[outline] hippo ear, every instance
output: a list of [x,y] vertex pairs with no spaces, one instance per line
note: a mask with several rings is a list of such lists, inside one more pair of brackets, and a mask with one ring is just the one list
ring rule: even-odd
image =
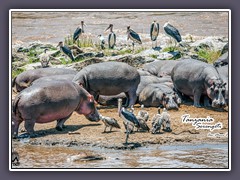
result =
[[90,95],[86,96],[88,97],[88,101],[91,102],[97,103],[96,102],[94,99],[93,95],[88,94]]
[[83,87],[83,83],[79,83],[80,86]]

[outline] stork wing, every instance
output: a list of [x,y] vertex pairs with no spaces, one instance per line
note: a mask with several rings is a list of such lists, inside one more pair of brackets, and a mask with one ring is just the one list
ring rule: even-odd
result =
[[134,114],[130,112],[126,111],[123,111],[121,112],[124,118],[130,121],[139,127],[140,125],[138,120]]
[[174,38],[177,42],[181,42],[182,41],[181,36],[178,30],[173,26],[169,24],[168,25],[164,27],[165,32],[170,36]]
[[68,47],[64,46],[63,45],[62,50],[68,57],[69,55],[69,57],[73,62],[74,60],[74,58],[71,51]]
[[73,41],[75,42],[78,38],[82,32],[82,29],[78,27],[75,31],[73,37]]
[[154,41],[156,40],[159,33],[159,23],[156,23],[157,27],[156,32],[154,28],[154,23],[152,23],[150,28],[150,32],[151,40]]
[[129,34],[131,39],[132,40],[139,43],[140,44],[142,44],[140,37],[137,33],[132,30],[131,29]]

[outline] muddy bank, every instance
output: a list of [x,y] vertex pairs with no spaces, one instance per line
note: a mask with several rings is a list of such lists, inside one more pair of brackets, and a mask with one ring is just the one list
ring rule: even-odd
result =
[[[123,125],[123,120],[118,115],[116,108],[99,107],[99,111],[102,115],[116,118],[122,129],[113,129],[113,131],[108,133],[103,133],[104,127],[103,123],[101,121],[94,123],[87,120],[84,116],[74,113],[66,122],[66,128],[62,131],[55,130],[56,122],[44,124],[35,124],[35,130],[38,135],[37,138],[13,140],[13,144],[15,147],[22,143],[26,143],[32,145],[59,146],[71,147],[82,146],[101,147],[111,149],[131,149],[152,144],[174,144],[189,143],[193,144],[198,143],[228,143],[228,112],[226,111],[221,112],[203,108],[197,108],[187,105],[182,105],[178,111],[169,111],[171,117],[172,133],[165,132],[161,130],[159,134],[152,134],[148,132],[135,132],[130,135],[128,147],[124,144],[125,140],[125,129]],[[194,118],[205,118],[208,116],[215,120],[210,124],[222,123],[222,128],[213,131],[201,129],[195,129],[195,126],[189,123],[183,123],[181,116],[187,114]],[[150,119],[147,124],[151,129],[151,119],[156,112],[157,114],[157,108],[146,108],[150,115]],[[140,109],[140,105],[135,105],[135,112],[137,113]],[[22,123],[19,129],[24,129],[23,127],[24,123]],[[25,133],[23,131],[20,135]]]

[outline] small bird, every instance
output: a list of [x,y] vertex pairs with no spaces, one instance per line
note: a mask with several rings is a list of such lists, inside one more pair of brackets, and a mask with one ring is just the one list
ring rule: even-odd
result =
[[140,44],[142,44],[142,42],[139,35],[134,31],[131,29],[130,30],[130,26],[128,26],[127,29],[127,33],[128,37],[127,35],[127,40],[131,39],[132,40],[133,50],[134,52],[134,43],[136,42]]
[[165,108],[164,107],[162,114],[159,114],[159,113],[153,117],[152,124],[152,131],[151,129],[152,134],[154,134],[159,131],[159,133],[162,125],[163,127],[163,131],[170,132],[172,131],[170,127],[170,116]]
[[70,51],[69,47],[65,46],[64,45],[62,41],[61,40],[57,46],[58,47],[59,46],[62,53],[67,56],[73,61],[75,61],[75,59],[73,55],[71,49]]
[[113,24],[108,25],[110,26],[105,30],[106,32],[109,28],[110,32],[110,33],[108,37],[108,41],[109,49],[113,49],[116,44],[116,35],[113,31]]
[[101,34],[97,36],[99,38],[100,44],[99,42],[101,49],[105,49],[105,42],[104,38]]
[[152,126],[153,126],[153,123],[154,125],[157,120],[161,115],[160,109],[162,108],[158,107],[158,113],[154,115],[151,121]]
[[[154,20],[151,25],[150,28],[150,35],[152,42],[152,47],[153,49],[157,47],[157,38],[159,34],[159,23],[158,23]],[[155,41],[156,42],[155,45],[155,47],[153,47],[153,42]]]
[[140,124],[138,120],[135,115],[127,110],[123,107],[122,106],[122,99],[118,99],[118,112],[120,117],[124,120],[124,123],[126,126],[125,125],[126,129],[126,138],[125,143],[128,144],[128,140],[130,132],[130,127],[132,123],[135,127],[140,128]]
[[138,112],[137,116],[141,117],[146,121],[148,121],[149,117],[149,113],[145,110],[144,111],[144,106],[142,103],[141,108],[142,109]]
[[46,48],[45,50],[44,48],[44,53],[40,54],[40,56],[39,56],[42,67],[43,68],[48,67],[48,66],[50,59],[50,55],[48,54],[47,53],[48,48]]
[[120,129],[121,129],[121,128],[116,119],[100,115],[100,120],[102,120],[105,126],[104,132],[106,132],[107,127],[111,127],[110,128],[109,132],[111,132],[113,127]]
[[144,131],[148,131],[149,133],[150,128],[148,126],[145,120],[146,119],[141,118],[143,117],[136,116],[137,120],[138,119],[140,126],[141,127],[137,128],[137,131],[139,131],[139,129],[143,130]]
[[174,48],[176,47],[176,42],[179,43],[182,41],[181,35],[180,34],[177,28],[176,28],[167,22],[168,23],[165,23],[163,27],[165,32],[170,38],[170,39],[173,38],[174,40],[175,45]]
[[73,40],[74,44],[75,42],[79,37],[83,32],[84,34],[84,25],[86,28],[86,23],[85,25],[84,21],[81,21],[81,25],[78,27],[77,28],[74,33],[73,36]]

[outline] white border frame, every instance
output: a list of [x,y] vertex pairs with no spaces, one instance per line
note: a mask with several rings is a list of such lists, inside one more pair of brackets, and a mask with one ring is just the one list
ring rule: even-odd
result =
[[109,12],[113,11],[126,12],[134,12],[138,11],[147,12],[159,12],[157,11],[168,12],[170,11],[175,12],[189,12],[193,11],[210,12],[228,12],[228,30],[229,52],[229,105],[228,110],[229,108],[228,115],[229,115],[228,120],[229,124],[228,125],[228,141],[229,139],[228,146],[228,157],[229,169],[203,169],[205,168],[199,169],[163,169],[165,168],[159,169],[149,169],[143,168],[133,169],[106,169],[108,168],[100,169],[95,168],[91,169],[67,169],[69,168],[63,169],[56,168],[54,169],[31,169],[27,168],[23,169],[12,168],[11,159],[12,146],[11,131],[11,118],[12,100],[11,102],[12,96],[12,81],[13,80],[9,79],[9,171],[231,171],[231,10],[229,9],[10,9],[9,12],[9,78],[12,77],[12,52],[11,54],[12,46],[12,12],[20,11],[29,12],[35,11],[44,12],[44,11],[49,12],[55,11],[60,12],[68,12],[66,11],[72,12],[76,11],[91,12]]

